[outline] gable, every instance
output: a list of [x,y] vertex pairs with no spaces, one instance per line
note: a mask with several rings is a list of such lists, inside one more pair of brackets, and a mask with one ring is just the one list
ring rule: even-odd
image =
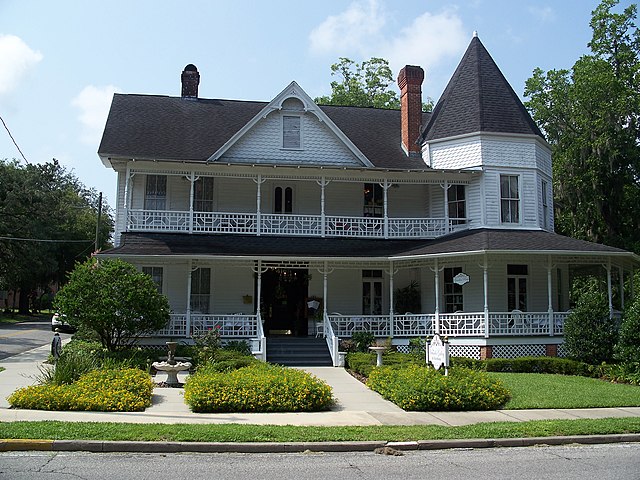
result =
[[[303,110],[283,110],[270,112],[266,117],[261,119],[223,154],[217,161],[224,163],[236,163],[265,164],[362,167],[363,163],[329,128],[314,115]],[[296,133],[288,128],[289,123],[299,122],[299,131],[297,135],[299,140],[299,148],[295,147]]]

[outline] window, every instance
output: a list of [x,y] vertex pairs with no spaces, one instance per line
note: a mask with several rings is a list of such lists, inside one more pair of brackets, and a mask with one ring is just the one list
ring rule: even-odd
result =
[[543,228],[548,228],[549,220],[548,194],[548,183],[544,179],[541,183],[542,207],[543,222],[542,223]]
[[274,213],[283,213],[288,214],[292,213],[292,187],[276,187],[274,191]]
[[283,116],[283,148],[288,149],[301,149],[301,116]]
[[453,225],[465,224],[466,220],[466,210],[465,185],[451,185],[448,190],[448,216]]
[[163,267],[142,267],[142,272],[150,276],[155,284],[157,289],[159,293],[162,293],[163,281]]
[[363,270],[362,273],[363,295],[362,300],[362,315],[378,315],[382,314],[382,293],[383,289],[382,278],[382,270]]
[[508,311],[516,310],[525,311],[527,310],[527,287],[528,265],[507,265],[507,289],[508,301],[507,305]]
[[445,313],[453,313],[463,310],[463,294],[462,285],[455,284],[453,280],[455,276],[462,272],[462,267],[444,268],[444,299]]
[[190,296],[191,311],[195,313],[210,313],[210,295],[211,273],[211,268],[198,268],[192,272],[191,277],[191,298]]
[[167,177],[164,175],[147,175],[146,180],[146,184],[144,208],[148,210],[166,210]]
[[383,217],[384,211],[384,197],[382,185],[375,183],[364,183],[364,209],[363,213],[365,217]]
[[514,175],[500,175],[500,182],[501,204],[501,221],[504,223],[519,223],[519,199],[518,176]]
[[213,177],[202,177],[194,182],[194,211],[201,212],[213,212]]

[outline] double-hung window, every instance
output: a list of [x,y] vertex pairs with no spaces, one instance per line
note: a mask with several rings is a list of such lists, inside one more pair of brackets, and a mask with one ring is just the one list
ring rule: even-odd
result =
[[444,299],[445,313],[454,313],[459,311],[463,311],[463,290],[462,286],[454,282],[455,276],[463,272],[461,267],[444,268]]
[[155,266],[156,267],[142,267],[142,272],[150,276],[156,287],[159,293],[162,293],[163,283],[163,267],[159,267]]
[[362,270],[362,277],[363,292],[362,301],[362,315],[378,315],[382,314],[383,286],[382,270]]
[[384,195],[382,186],[378,183],[364,183],[364,204],[363,213],[365,217],[383,217],[384,211]]
[[190,304],[192,312],[205,314],[210,313],[211,278],[211,268],[201,268],[194,270],[191,274],[191,289]]
[[549,216],[548,193],[548,181],[542,180],[541,184],[542,206],[542,217],[543,215],[542,224],[543,228],[548,228],[549,224]]
[[451,185],[448,189],[447,195],[448,203],[448,215],[452,225],[464,224],[466,221],[466,206],[465,185]]
[[507,303],[508,311],[519,310],[523,312],[527,310],[527,289],[528,265],[507,264]]
[[302,145],[301,138],[301,117],[297,116],[283,115],[283,136],[282,147],[285,149],[300,149]]
[[516,175],[500,175],[501,217],[502,223],[520,223],[520,205],[519,182],[519,177]]
[[166,175],[147,175],[146,180],[145,198],[144,207],[147,210],[166,210],[167,186],[167,179]]
[[194,182],[194,211],[199,212],[213,212],[213,177],[202,177]]

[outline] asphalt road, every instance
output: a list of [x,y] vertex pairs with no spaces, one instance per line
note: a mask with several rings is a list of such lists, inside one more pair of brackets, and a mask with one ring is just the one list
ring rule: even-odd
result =
[[535,479],[560,478],[564,480],[592,478],[603,479],[640,479],[640,443],[627,444],[585,445],[430,451],[407,451],[401,457],[368,453],[210,454],[128,454],[91,453],[13,452],[0,453],[0,478],[8,480],[51,480],[75,478],[94,480],[132,479],[141,480],[208,479],[247,479],[310,480],[331,478],[347,480],[440,479],[489,480],[506,479],[531,480]]
[[[45,345],[50,343],[53,337],[50,321],[45,321],[40,318],[37,320],[13,324],[5,323],[0,323],[0,359],[4,359],[22,352]],[[71,335],[66,334],[60,334],[63,340]]]

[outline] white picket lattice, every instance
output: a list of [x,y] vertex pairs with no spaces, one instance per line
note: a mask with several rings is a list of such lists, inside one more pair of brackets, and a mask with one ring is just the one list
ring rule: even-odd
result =
[[546,345],[495,345],[492,349],[492,356],[495,358],[514,358],[528,356],[546,356]]
[[480,346],[476,345],[450,345],[449,350],[450,356],[465,357],[480,360]]

